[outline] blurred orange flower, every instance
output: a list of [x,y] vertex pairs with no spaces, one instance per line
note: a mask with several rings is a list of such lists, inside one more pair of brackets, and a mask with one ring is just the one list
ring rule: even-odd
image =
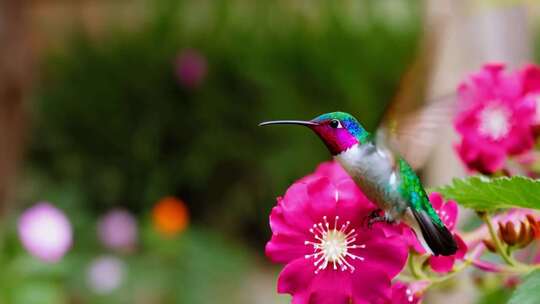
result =
[[155,228],[161,233],[168,236],[171,236],[181,232],[187,227],[189,220],[188,210],[184,202],[176,197],[165,197],[158,201],[152,212],[152,217]]

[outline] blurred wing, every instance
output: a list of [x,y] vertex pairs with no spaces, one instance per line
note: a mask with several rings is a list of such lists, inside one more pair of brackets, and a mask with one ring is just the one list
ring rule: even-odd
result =
[[434,101],[423,108],[408,114],[401,114],[395,113],[393,117],[387,117],[377,131],[376,136],[377,143],[388,148],[395,153],[400,155],[416,170],[422,167],[428,159],[434,146],[438,143],[440,133],[442,126],[450,124],[455,112],[455,104],[456,94],[450,94]]
[[431,102],[427,102],[425,95],[429,81],[432,75],[433,63],[437,50],[438,43],[437,38],[441,36],[431,30],[438,27],[430,27],[427,31],[415,60],[409,67],[400,81],[396,95],[384,114],[376,135],[376,140],[379,145],[388,149],[394,153],[402,156],[415,170],[421,168],[427,160],[437,141],[437,135],[443,125],[450,123],[454,113],[454,102],[456,94],[446,95]]

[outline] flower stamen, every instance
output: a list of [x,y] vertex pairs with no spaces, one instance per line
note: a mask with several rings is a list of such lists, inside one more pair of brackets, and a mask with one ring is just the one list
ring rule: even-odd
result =
[[364,261],[364,257],[353,254],[350,251],[351,249],[366,248],[366,244],[355,244],[357,235],[355,228],[348,231],[350,224],[349,220],[340,226],[338,224],[339,216],[336,216],[332,228],[325,215],[322,222],[315,224],[309,230],[316,241],[305,241],[303,244],[313,246],[314,253],[305,255],[305,259],[314,259],[314,266],[318,266],[315,273],[325,269],[331,264],[333,269],[342,271],[349,270],[354,273],[355,267],[347,259]]
[[507,109],[502,106],[493,105],[485,107],[480,113],[479,133],[488,137],[494,140],[498,140],[504,137],[509,133],[510,129],[510,117],[511,115]]

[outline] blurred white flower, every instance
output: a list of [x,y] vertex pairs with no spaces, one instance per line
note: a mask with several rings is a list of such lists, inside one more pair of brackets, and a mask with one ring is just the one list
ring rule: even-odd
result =
[[90,265],[87,272],[87,281],[91,289],[98,294],[106,294],[110,293],[119,287],[120,287],[124,279],[125,273],[125,265],[123,261],[113,256],[103,256],[95,259]]
[[108,248],[125,252],[133,250],[136,244],[137,238],[137,226],[136,219],[128,211],[121,209],[115,209],[110,211],[102,217],[98,224],[98,236],[101,242]]
[[47,202],[40,202],[23,212],[18,222],[18,231],[20,239],[23,245],[28,252],[35,257],[45,262],[52,263],[59,261],[71,247],[72,243],[72,228],[68,219],[62,211]]

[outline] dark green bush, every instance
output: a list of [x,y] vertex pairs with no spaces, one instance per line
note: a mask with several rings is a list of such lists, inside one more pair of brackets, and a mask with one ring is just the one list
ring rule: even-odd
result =
[[[221,1],[158,2],[140,27],[135,30],[114,30],[97,41],[81,31],[76,31],[65,50],[54,52],[44,63],[42,81],[36,95],[35,119],[29,159],[29,172],[44,179],[40,195],[69,189],[78,193],[76,201],[59,202],[98,212],[116,205],[124,205],[137,212],[147,211],[161,196],[173,194],[183,198],[189,206],[195,223],[208,224],[234,233],[245,232],[263,241],[269,212],[276,196],[281,194],[291,182],[309,172],[320,162],[329,159],[329,155],[317,138],[304,129],[292,127],[258,128],[257,123],[266,119],[309,119],[323,112],[341,110],[353,113],[370,129],[393,94],[399,77],[413,57],[419,33],[419,8],[415,1],[396,1],[402,9],[392,10],[397,5],[384,1],[357,1],[315,1],[298,4],[294,1]],[[196,49],[208,59],[208,75],[198,89],[187,89],[180,85],[174,73],[174,61],[184,48]]]

